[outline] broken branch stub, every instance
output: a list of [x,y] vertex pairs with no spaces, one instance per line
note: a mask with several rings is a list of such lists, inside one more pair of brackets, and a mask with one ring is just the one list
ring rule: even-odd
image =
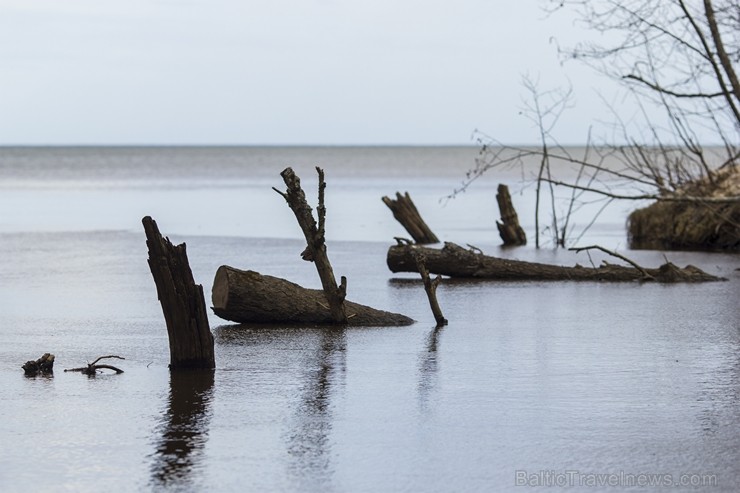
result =
[[437,328],[447,325],[448,321],[444,316],[439,305],[436,295],[437,288],[441,281],[441,277],[439,274],[433,281],[430,277],[429,272],[425,265],[425,258],[424,254],[412,248],[412,254],[415,260],[417,268],[421,276],[430,305],[430,307],[435,318]]
[[343,275],[338,286],[327,254],[325,240],[325,219],[326,209],[324,203],[324,190],[326,186],[323,169],[316,167],[319,178],[319,204],[317,208],[319,220],[318,225],[313,216],[312,209],[308,204],[298,176],[288,167],[280,173],[287,188],[285,193],[275,190],[283,196],[296,218],[307,242],[307,247],[302,254],[304,260],[313,261],[318,272],[326,299],[328,303],[333,323],[340,324],[347,324],[347,316],[344,302],[346,295],[346,279]]
[[438,243],[439,239],[431,230],[421,217],[419,212],[407,191],[403,196],[397,191],[395,201],[386,196],[382,197],[382,200],[392,212],[394,217],[407,231],[412,237],[417,244],[425,244]]
[[168,238],[163,238],[154,220],[147,216],[142,219],[146,235],[149,255],[148,263],[157,288],[158,298],[161,304],[168,332],[170,353],[170,369],[199,368],[210,369],[215,367],[214,342],[209,326],[202,286],[195,283],[188,261],[185,243],[174,246]]

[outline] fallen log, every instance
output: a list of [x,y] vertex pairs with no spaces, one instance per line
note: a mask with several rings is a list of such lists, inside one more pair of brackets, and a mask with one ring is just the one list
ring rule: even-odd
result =
[[[217,271],[213,283],[212,300],[214,313],[221,318],[238,323],[333,324],[332,314],[323,291],[306,288],[286,280],[252,271],[243,271],[223,264]],[[403,315],[379,310],[345,300],[344,303],[347,315],[347,326],[400,326],[413,324],[413,320]]]
[[432,273],[457,278],[472,278],[514,281],[588,281],[621,282],[642,280],[666,283],[685,282],[706,282],[726,280],[709,274],[693,266],[689,265],[682,269],[669,262],[657,268],[641,269],[612,264],[604,262],[600,267],[585,267],[578,265],[569,267],[499,258],[485,255],[477,249],[466,249],[448,241],[441,250],[413,245],[396,245],[389,248],[387,256],[387,265],[392,272],[418,272],[414,250],[424,254],[426,268]]
[[382,197],[382,200],[392,212],[394,217],[407,231],[417,244],[424,244],[439,243],[438,239],[421,217],[419,212],[407,191],[403,196],[397,191],[395,201],[386,196]]

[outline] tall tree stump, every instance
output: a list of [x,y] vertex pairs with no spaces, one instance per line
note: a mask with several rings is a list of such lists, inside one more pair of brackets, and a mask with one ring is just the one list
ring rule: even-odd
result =
[[527,241],[525,232],[521,227],[519,223],[518,216],[514,208],[507,185],[499,184],[496,196],[501,217],[501,221],[496,222],[499,233],[504,245],[513,246],[525,245]]
[[387,205],[392,212],[394,217],[407,231],[412,237],[417,244],[423,244],[438,243],[439,239],[431,230],[421,217],[419,212],[407,191],[403,196],[397,191],[395,201],[386,196],[382,197],[383,202]]
[[156,222],[148,216],[142,219],[146,235],[149,255],[148,263],[154,279],[165,319],[169,338],[170,369],[197,368],[215,368],[214,341],[209,326],[202,286],[196,285],[188,262],[185,242],[174,247],[168,238],[163,238],[159,231]]

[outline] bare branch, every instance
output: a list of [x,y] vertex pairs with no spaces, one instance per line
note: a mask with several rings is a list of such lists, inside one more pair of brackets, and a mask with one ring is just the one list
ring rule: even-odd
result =
[[732,62],[725,48],[723,40],[719,30],[711,0],[704,0],[706,18],[714,43],[718,57],[732,87],[735,98],[740,102],[740,82],[736,73]]
[[667,202],[689,202],[702,204],[703,203],[733,203],[740,202],[740,196],[718,197],[707,197],[683,195],[658,195],[654,194],[632,195],[626,195],[613,193],[608,191],[595,188],[585,187],[557,180],[551,180],[543,179],[543,181],[548,181],[553,184],[600,194],[614,199],[629,200],[653,200]]
[[91,365],[95,365],[96,363],[102,359],[116,359],[125,360],[125,358],[123,357],[118,356],[114,355],[109,355],[107,356],[101,356],[91,363]]
[[630,259],[614,251],[605,248],[598,245],[594,245],[590,246],[573,248],[568,249],[577,253],[584,251],[595,249],[599,250],[610,255],[620,259],[628,263],[641,272],[646,280],[654,280],[655,278],[651,275],[642,267],[638,264]]
[[639,82],[653,90],[671,96],[679,98],[713,98],[726,96],[726,92],[706,93],[680,93],[664,88],[657,84],[650,82],[639,76],[632,74],[630,74],[622,77],[625,79],[633,80]]

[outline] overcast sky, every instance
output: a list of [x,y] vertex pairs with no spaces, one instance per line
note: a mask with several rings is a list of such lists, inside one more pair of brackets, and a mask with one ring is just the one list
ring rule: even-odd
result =
[[566,15],[545,16],[538,0],[78,0],[0,0],[0,144],[467,144],[475,128],[509,143],[535,142],[537,135],[530,122],[519,114],[526,92],[520,83],[524,73],[538,77],[543,88],[573,83],[577,105],[561,123],[559,138],[568,143],[584,142],[589,123],[598,117],[596,90],[609,91],[608,83],[575,64],[560,65],[552,38],[569,45],[584,36]]

